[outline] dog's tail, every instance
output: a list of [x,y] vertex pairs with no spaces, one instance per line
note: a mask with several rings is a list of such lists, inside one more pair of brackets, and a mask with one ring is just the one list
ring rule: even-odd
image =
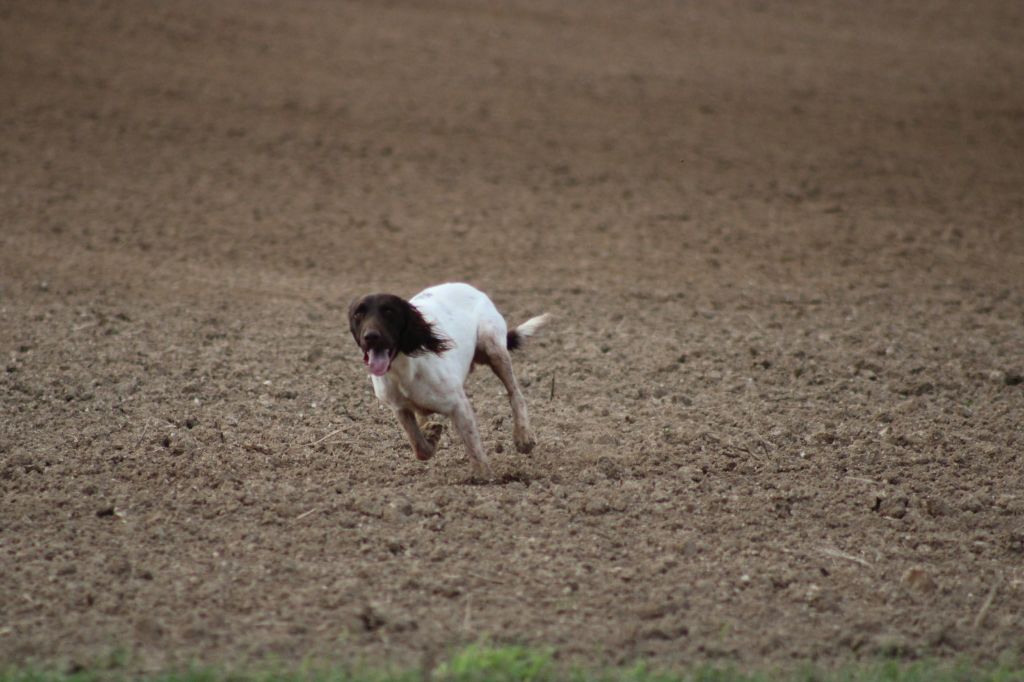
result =
[[527,339],[534,334],[550,320],[550,314],[546,313],[530,319],[514,329],[509,331],[507,335],[507,347],[509,351],[516,350],[522,348]]

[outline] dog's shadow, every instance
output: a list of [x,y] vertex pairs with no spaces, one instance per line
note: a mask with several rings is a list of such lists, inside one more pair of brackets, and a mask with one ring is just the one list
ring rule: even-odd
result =
[[460,485],[471,486],[499,486],[508,485],[514,483],[520,483],[529,486],[534,479],[525,472],[517,470],[515,470],[498,473],[493,477],[489,478],[474,474],[458,482]]

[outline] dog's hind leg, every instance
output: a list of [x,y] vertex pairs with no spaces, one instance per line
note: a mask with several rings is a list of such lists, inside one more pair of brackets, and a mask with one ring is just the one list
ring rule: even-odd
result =
[[529,453],[535,447],[536,439],[530,427],[529,418],[525,400],[514,373],[510,355],[507,349],[493,337],[485,336],[478,341],[478,349],[486,355],[489,365],[502,382],[507,390],[513,416],[513,437],[516,449],[522,453]]
[[417,459],[424,461],[429,460],[435,452],[436,444],[440,433],[432,433],[428,437],[421,430],[416,418],[416,414],[411,409],[397,409],[396,415],[401,425],[405,431],[412,446]]

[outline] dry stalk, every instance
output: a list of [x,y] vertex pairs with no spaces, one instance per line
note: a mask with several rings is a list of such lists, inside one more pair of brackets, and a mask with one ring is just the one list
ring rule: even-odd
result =
[[333,431],[314,441],[307,444],[307,447],[311,447],[320,443],[343,430],[343,428],[339,428]]
[[837,549],[828,547],[823,547],[819,549],[821,553],[831,557],[848,560],[857,563],[866,567],[871,567],[870,563],[864,559],[859,557]]
[[999,578],[997,577],[973,622],[973,629],[977,630],[982,624],[986,616],[992,605],[1001,582]]

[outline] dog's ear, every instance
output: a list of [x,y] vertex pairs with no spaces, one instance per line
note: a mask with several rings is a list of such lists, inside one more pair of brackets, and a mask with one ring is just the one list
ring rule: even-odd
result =
[[413,356],[428,352],[440,354],[450,349],[451,345],[450,341],[438,335],[433,327],[411,303],[402,300],[406,316],[405,324],[399,342],[399,351],[409,356]]
[[356,319],[356,314],[357,310],[364,301],[366,297],[364,296],[359,296],[352,300],[348,308],[348,320],[351,332],[358,344],[359,338],[358,329],[360,321]]

